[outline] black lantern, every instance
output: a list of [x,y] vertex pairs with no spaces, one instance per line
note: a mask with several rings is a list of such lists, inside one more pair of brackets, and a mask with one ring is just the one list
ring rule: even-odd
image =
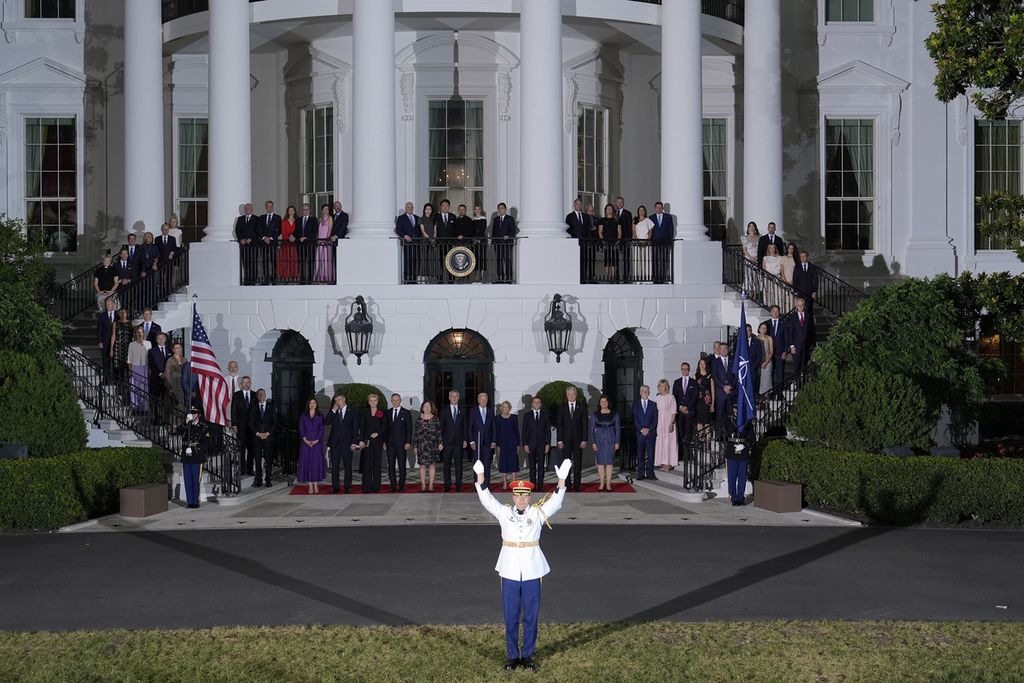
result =
[[362,295],[356,297],[351,307],[350,314],[346,319],[344,326],[350,350],[357,358],[357,364],[361,365],[361,356],[368,353],[370,341],[373,330],[373,324],[366,312],[366,306]]
[[552,299],[550,311],[544,322],[544,328],[548,342],[549,350],[556,355],[556,362],[560,362],[560,356],[567,351],[572,328],[572,322],[565,312],[564,303],[560,294],[556,293]]

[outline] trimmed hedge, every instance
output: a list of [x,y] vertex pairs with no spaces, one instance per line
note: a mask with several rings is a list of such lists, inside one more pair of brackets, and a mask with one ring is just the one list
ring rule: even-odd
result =
[[83,449],[87,441],[87,432],[74,388],[68,375],[54,357],[36,357],[17,351],[6,349],[0,351],[0,424],[0,443],[26,443],[31,457],[48,457]]
[[0,460],[0,529],[53,529],[118,511],[119,505],[119,489],[123,487],[167,480],[161,452],[157,449],[123,448],[89,450],[52,457],[15,460]]
[[836,451],[778,439],[769,443],[763,453],[760,471],[760,479],[789,481],[803,484],[804,503],[809,507],[882,525],[906,525],[920,523],[944,525],[971,524],[989,524],[1005,526],[1024,526],[1024,460],[1002,458],[966,459],[928,456],[898,457],[846,451]]
[[575,386],[577,391],[577,398],[585,407],[587,403],[586,385],[581,386],[572,382],[561,380],[556,380],[548,383],[541,387],[534,395],[541,398],[543,406],[548,410],[552,420],[557,416],[558,408],[566,402],[566,390],[571,386]]
[[374,393],[378,394],[379,401],[378,405],[383,409],[390,405],[390,394],[371,384],[351,382],[343,385],[336,385],[334,393],[329,397],[332,402],[335,395],[339,393],[344,393],[346,398],[346,405],[359,409],[366,407],[369,394]]

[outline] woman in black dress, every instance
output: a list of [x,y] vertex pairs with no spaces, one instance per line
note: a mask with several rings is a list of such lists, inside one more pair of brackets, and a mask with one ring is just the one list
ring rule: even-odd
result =
[[360,447],[362,448],[361,459],[362,488],[363,492],[379,492],[381,483],[381,467],[385,430],[385,413],[378,407],[379,399],[377,393],[370,393],[368,397],[368,406],[362,412],[360,416],[359,435]]
[[714,402],[714,395],[715,389],[706,358],[702,357],[698,362],[694,379],[698,392],[698,398],[695,419],[695,428],[698,432],[706,426],[711,424]]
[[603,241],[604,257],[604,263],[607,281],[615,282],[616,260],[616,251],[615,244],[622,238],[621,228],[615,215],[615,207],[609,203],[604,207],[604,216],[598,221],[598,238]]
[[112,330],[111,349],[110,353],[112,359],[111,366],[114,370],[115,376],[123,398],[127,401],[127,364],[128,348],[133,339],[133,325],[128,316],[128,310],[124,308],[119,308]]

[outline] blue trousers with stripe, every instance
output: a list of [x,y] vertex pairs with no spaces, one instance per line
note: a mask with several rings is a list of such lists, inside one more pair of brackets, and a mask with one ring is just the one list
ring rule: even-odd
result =
[[183,464],[183,473],[186,502],[190,505],[199,505],[200,483],[199,479],[201,464]]
[[[519,581],[501,578],[508,659],[530,658],[534,654],[537,640],[541,585],[541,579]],[[522,646],[519,645],[520,619],[522,623]]]

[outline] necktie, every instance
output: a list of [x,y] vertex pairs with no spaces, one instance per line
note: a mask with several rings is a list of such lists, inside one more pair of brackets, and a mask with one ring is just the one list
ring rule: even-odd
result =
[[453,419],[457,419],[457,409],[454,405],[452,406],[451,407],[451,412]]
[[266,224],[269,228],[269,221],[270,215],[268,214],[266,218]]
[[642,410],[645,414],[646,413],[647,407],[647,400],[643,400],[642,403]]
[[539,421],[539,411],[534,411],[534,416],[536,421]]
[[145,325],[145,336],[147,337],[149,336],[150,328],[150,323],[147,322]]
[[569,407],[570,417],[571,418],[573,417],[574,413],[574,403],[570,403]]
[[415,226],[415,218],[413,214],[409,214],[409,221],[411,225]]
[[582,223],[582,220],[580,212],[576,212],[576,216],[578,221],[578,223]]
[[397,421],[398,415],[398,409],[394,409],[393,412],[393,421]]
[[265,404],[261,404],[260,407],[261,417],[264,417],[265,415]]
[[683,380],[682,385],[682,389],[685,394],[688,384],[688,378],[684,377]]
[[342,419],[344,420],[345,418],[347,406],[342,408],[341,413]]
[[134,254],[134,247],[130,247],[129,252],[129,258],[133,258]]
[[804,314],[800,312],[799,317],[800,325],[803,326],[804,322]]

